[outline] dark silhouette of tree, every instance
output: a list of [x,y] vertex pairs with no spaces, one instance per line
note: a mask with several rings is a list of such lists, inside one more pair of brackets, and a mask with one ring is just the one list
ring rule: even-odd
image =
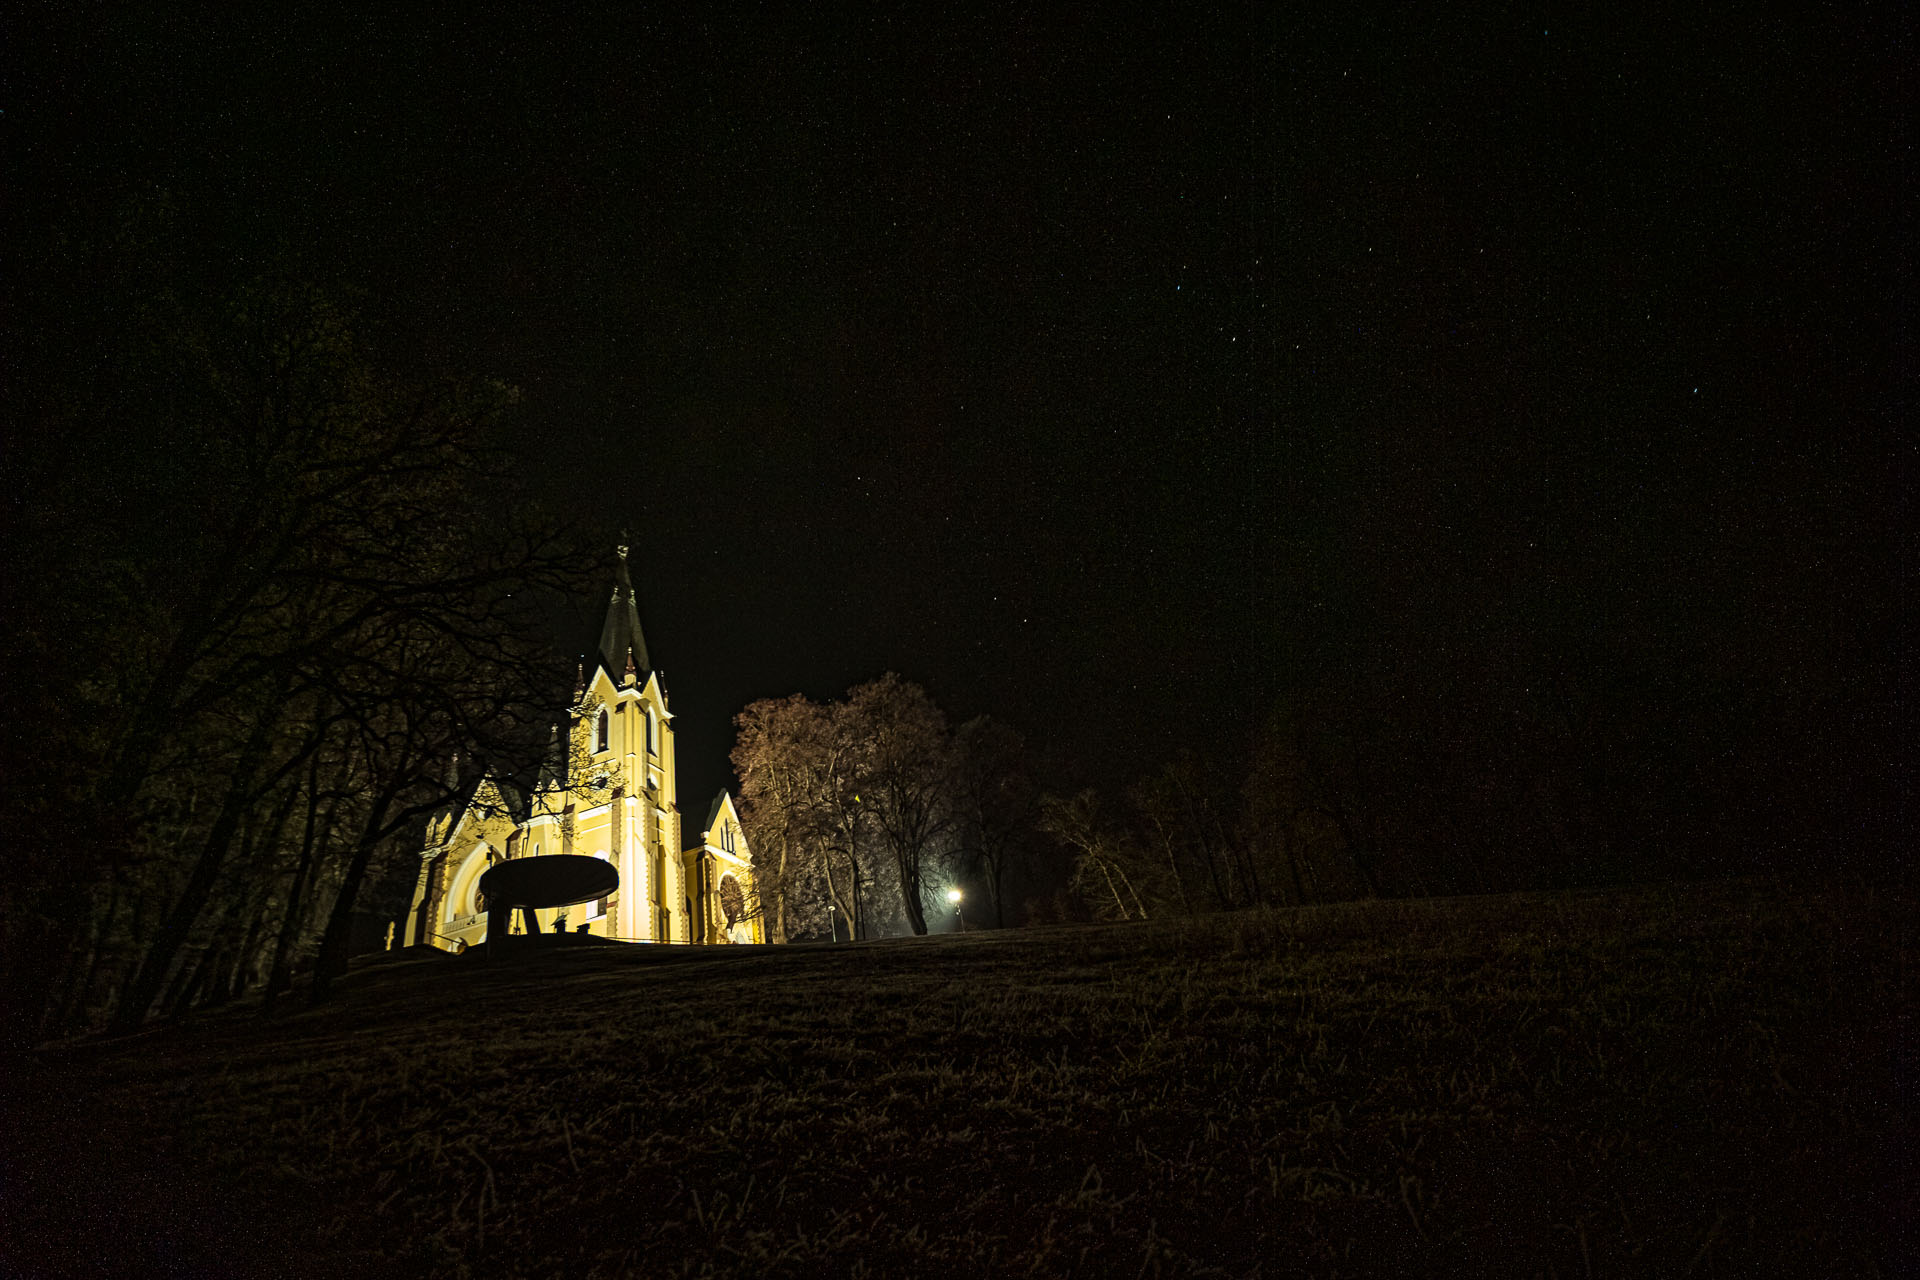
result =
[[814,852],[819,840],[818,777],[815,769],[826,727],[821,709],[798,694],[785,699],[764,699],[751,704],[735,717],[737,736],[730,758],[741,784],[741,814],[753,852],[756,887],[766,909],[770,941],[783,944],[789,937],[789,902],[799,897],[797,883],[804,874],[818,874]]
[[817,704],[797,695],[753,703],[736,717],[740,735],[732,756],[742,785],[741,814],[754,854],[755,879],[768,873],[771,884],[759,888],[761,898],[773,900],[780,917],[777,936],[790,936],[795,929],[825,929],[830,904],[853,938],[868,937],[873,927],[870,907],[879,843],[874,834],[873,816],[863,799],[870,744],[846,704]]
[[1106,822],[1097,792],[1087,788],[1066,799],[1046,794],[1040,801],[1039,827],[1074,852],[1070,885],[1100,915],[1127,920],[1148,918],[1148,908],[1136,883],[1143,870],[1141,854],[1124,833]]
[[[17,981],[5,1031],[14,1040],[63,1031],[107,1014],[118,1029],[133,1028],[153,1010],[224,998],[271,973],[284,983],[320,890],[330,894],[319,975],[338,973],[356,893],[379,845],[445,796],[439,770],[454,743],[510,738],[542,691],[533,645],[543,599],[582,588],[589,562],[524,512],[482,439],[512,400],[502,387],[399,380],[378,371],[346,312],[322,292],[290,276],[263,276],[217,291],[149,271],[118,312],[127,325],[90,386],[72,383],[33,402],[52,444],[9,453],[9,478],[32,493],[9,517],[36,570],[15,588],[37,626],[18,656],[41,682],[8,695],[65,775],[22,796],[36,833],[0,906],[0,944]],[[12,738],[8,756],[20,759],[30,744]]]
[[876,928],[871,891],[878,881],[879,841],[874,838],[872,814],[863,801],[868,749],[846,704],[832,704],[825,708],[825,729],[814,764],[815,814],[821,885],[854,940],[872,936]]
[[1006,927],[1005,901],[1011,879],[1025,871],[1039,802],[1024,742],[1013,728],[983,715],[961,725],[954,733],[951,801],[954,839],[962,870],[986,886],[994,927]]
[[926,870],[937,840],[950,822],[951,755],[945,718],[921,687],[890,673],[850,691],[845,705],[846,731],[864,746],[860,802],[871,817],[879,842],[892,864],[905,917],[913,933],[924,936],[928,930],[925,916]]
[[1188,914],[1195,908],[1188,885],[1216,910],[1230,910],[1271,900],[1253,849],[1235,832],[1231,800],[1218,790],[1220,776],[1191,753],[1183,753],[1165,762],[1157,773],[1138,779],[1128,793],[1142,846],[1153,851],[1154,880],[1166,888],[1155,890],[1168,895],[1167,907]]

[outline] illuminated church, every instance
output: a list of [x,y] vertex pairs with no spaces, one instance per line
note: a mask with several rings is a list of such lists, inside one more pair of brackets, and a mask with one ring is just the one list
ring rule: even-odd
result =
[[619,548],[616,580],[591,673],[585,668],[565,725],[558,725],[531,792],[488,774],[430,819],[403,942],[459,950],[485,941],[488,915],[478,887],[482,873],[499,860],[550,854],[580,854],[608,860],[619,871],[620,885],[607,899],[537,913],[542,931],[560,929],[628,941],[702,944],[764,941],[763,927],[755,912],[750,856],[730,794],[722,790],[707,809],[702,829],[685,835],[678,800],[672,719],[660,674],[649,662],[624,546]]

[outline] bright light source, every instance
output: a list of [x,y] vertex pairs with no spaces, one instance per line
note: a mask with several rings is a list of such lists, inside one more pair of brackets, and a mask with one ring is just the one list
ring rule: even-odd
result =
[[947,891],[946,897],[948,901],[956,905],[960,903],[963,896],[962,891],[958,888],[952,888]]

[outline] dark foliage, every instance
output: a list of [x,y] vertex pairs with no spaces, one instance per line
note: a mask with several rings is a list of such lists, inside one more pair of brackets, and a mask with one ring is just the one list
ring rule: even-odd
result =
[[513,398],[496,384],[397,377],[383,371],[342,303],[290,271],[180,266],[178,217],[166,200],[143,200],[94,238],[78,234],[35,277],[28,303],[48,325],[22,389],[23,430],[7,444],[8,538],[23,571],[11,577],[7,752],[17,846],[0,904],[0,943],[10,976],[6,1038],[17,1042],[219,1001],[311,971],[316,996],[345,965],[359,894],[421,815],[453,796],[446,763],[461,748],[509,752],[527,736],[537,706],[557,702],[539,644],[543,600],[582,583],[583,557],[515,498],[487,443]]

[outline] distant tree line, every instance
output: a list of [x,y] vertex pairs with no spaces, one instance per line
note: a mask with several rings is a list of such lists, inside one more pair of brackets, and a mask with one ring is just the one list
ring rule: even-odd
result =
[[890,673],[825,703],[798,696],[756,701],[739,714],[733,758],[756,869],[757,902],[771,940],[926,933],[945,886],[963,885],[976,902],[974,926],[1136,919],[1371,897],[1495,891],[1617,878],[1620,869],[1600,855],[1604,841],[1547,769],[1551,758],[1523,727],[1504,723],[1468,733],[1471,718],[1457,707],[1450,722],[1403,695],[1388,708],[1310,700],[1275,709],[1258,728],[1244,772],[1181,750],[1115,794],[1048,792],[1021,735],[987,716],[952,728],[923,688]]
[[825,703],[797,696],[755,702],[738,715],[734,760],[769,939],[925,933],[946,885],[967,888],[974,926],[1149,918],[1378,896],[1411,896],[1548,887],[1619,878],[1640,868],[1607,857],[1611,832],[1595,825],[1600,810],[1556,770],[1544,730],[1512,716],[1490,722],[1436,694],[1421,702],[1410,690],[1373,704],[1322,697],[1275,708],[1254,733],[1249,764],[1239,770],[1182,750],[1117,792],[1051,793],[1019,733],[986,716],[952,728],[924,689],[891,673]]
[[1850,691],[1832,707],[1810,706],[1810,694],[1777,680],[1715,672],[1693,651],[1646,655],[1590,654],[1555,669],[1513,659],[1518,639],[1503,646],[1434,643],[1387,669],[1357,657],[1337,675],[1278,701],[1256,726],[1243,770],[1179,753],[1116,796],[1089,791],[1040,799],[1038,824],[1067,856],[1066,880],[1054,897],[1035,902],[1035,919],[1122,919],[1356,898],[1488,893],[1775,870],[1814,876],[1904,874],[1891,803],[1894,748],[1880,756],[1860,746],[1887,732],[1867,690]]
[[152,1014],[293,989],[298,974],[317,998],[344,969],[357,907],[391,861],[412,855],[422,816],[451,798],[446,761],[459,750],[516,749],[563,698],[542,648],[543,602],[583,590],[588,566],[550,522],[526,518],[485,438],[512,399],[499,385],[397,378],[379,368],[347,309],[291,272],[194,276],[170,254],[165,204],[145,204],[99,241],[70,245],[64,280],[86,304],[42,310],[35,381],[16,385],[22,426],[8,442],[9,617],[22,621],[11,642],[5,707],[10,846],[0,905],[10,1044],[102,1026],[129,1031]]
[[[829,901],[842,937],[925,930],[937,883],[963,883],[985,901],[969,923],[994,925],[1137,919],[1364,898],[1506,892],[1776,869],[1817,876],[1898,872],[1885,761],[1839,749],[1811,731],[1830,717],[1780,705],[1795,696],[1776,684],[1712,673],[1685,652],[1645,658],[1638,667],[1601,655],[1554,670],[1516,659],[1523,639],[1509,634],[1501,645],[1432,642],[1417,659],[1383,665],[1362,654],[1268,708],[1236,765],[1178,750],[1120,789],[1054,789],[1014,731],[987,718],[951,730],[922,689],[891,675],[825,704],[799,697],[755,703],[740,716],[735,763],[774,936],[825,936]],[[1864,702],[1861,734],[1881,732]],[[1576,677],[1612,665],[1616,681]]]

